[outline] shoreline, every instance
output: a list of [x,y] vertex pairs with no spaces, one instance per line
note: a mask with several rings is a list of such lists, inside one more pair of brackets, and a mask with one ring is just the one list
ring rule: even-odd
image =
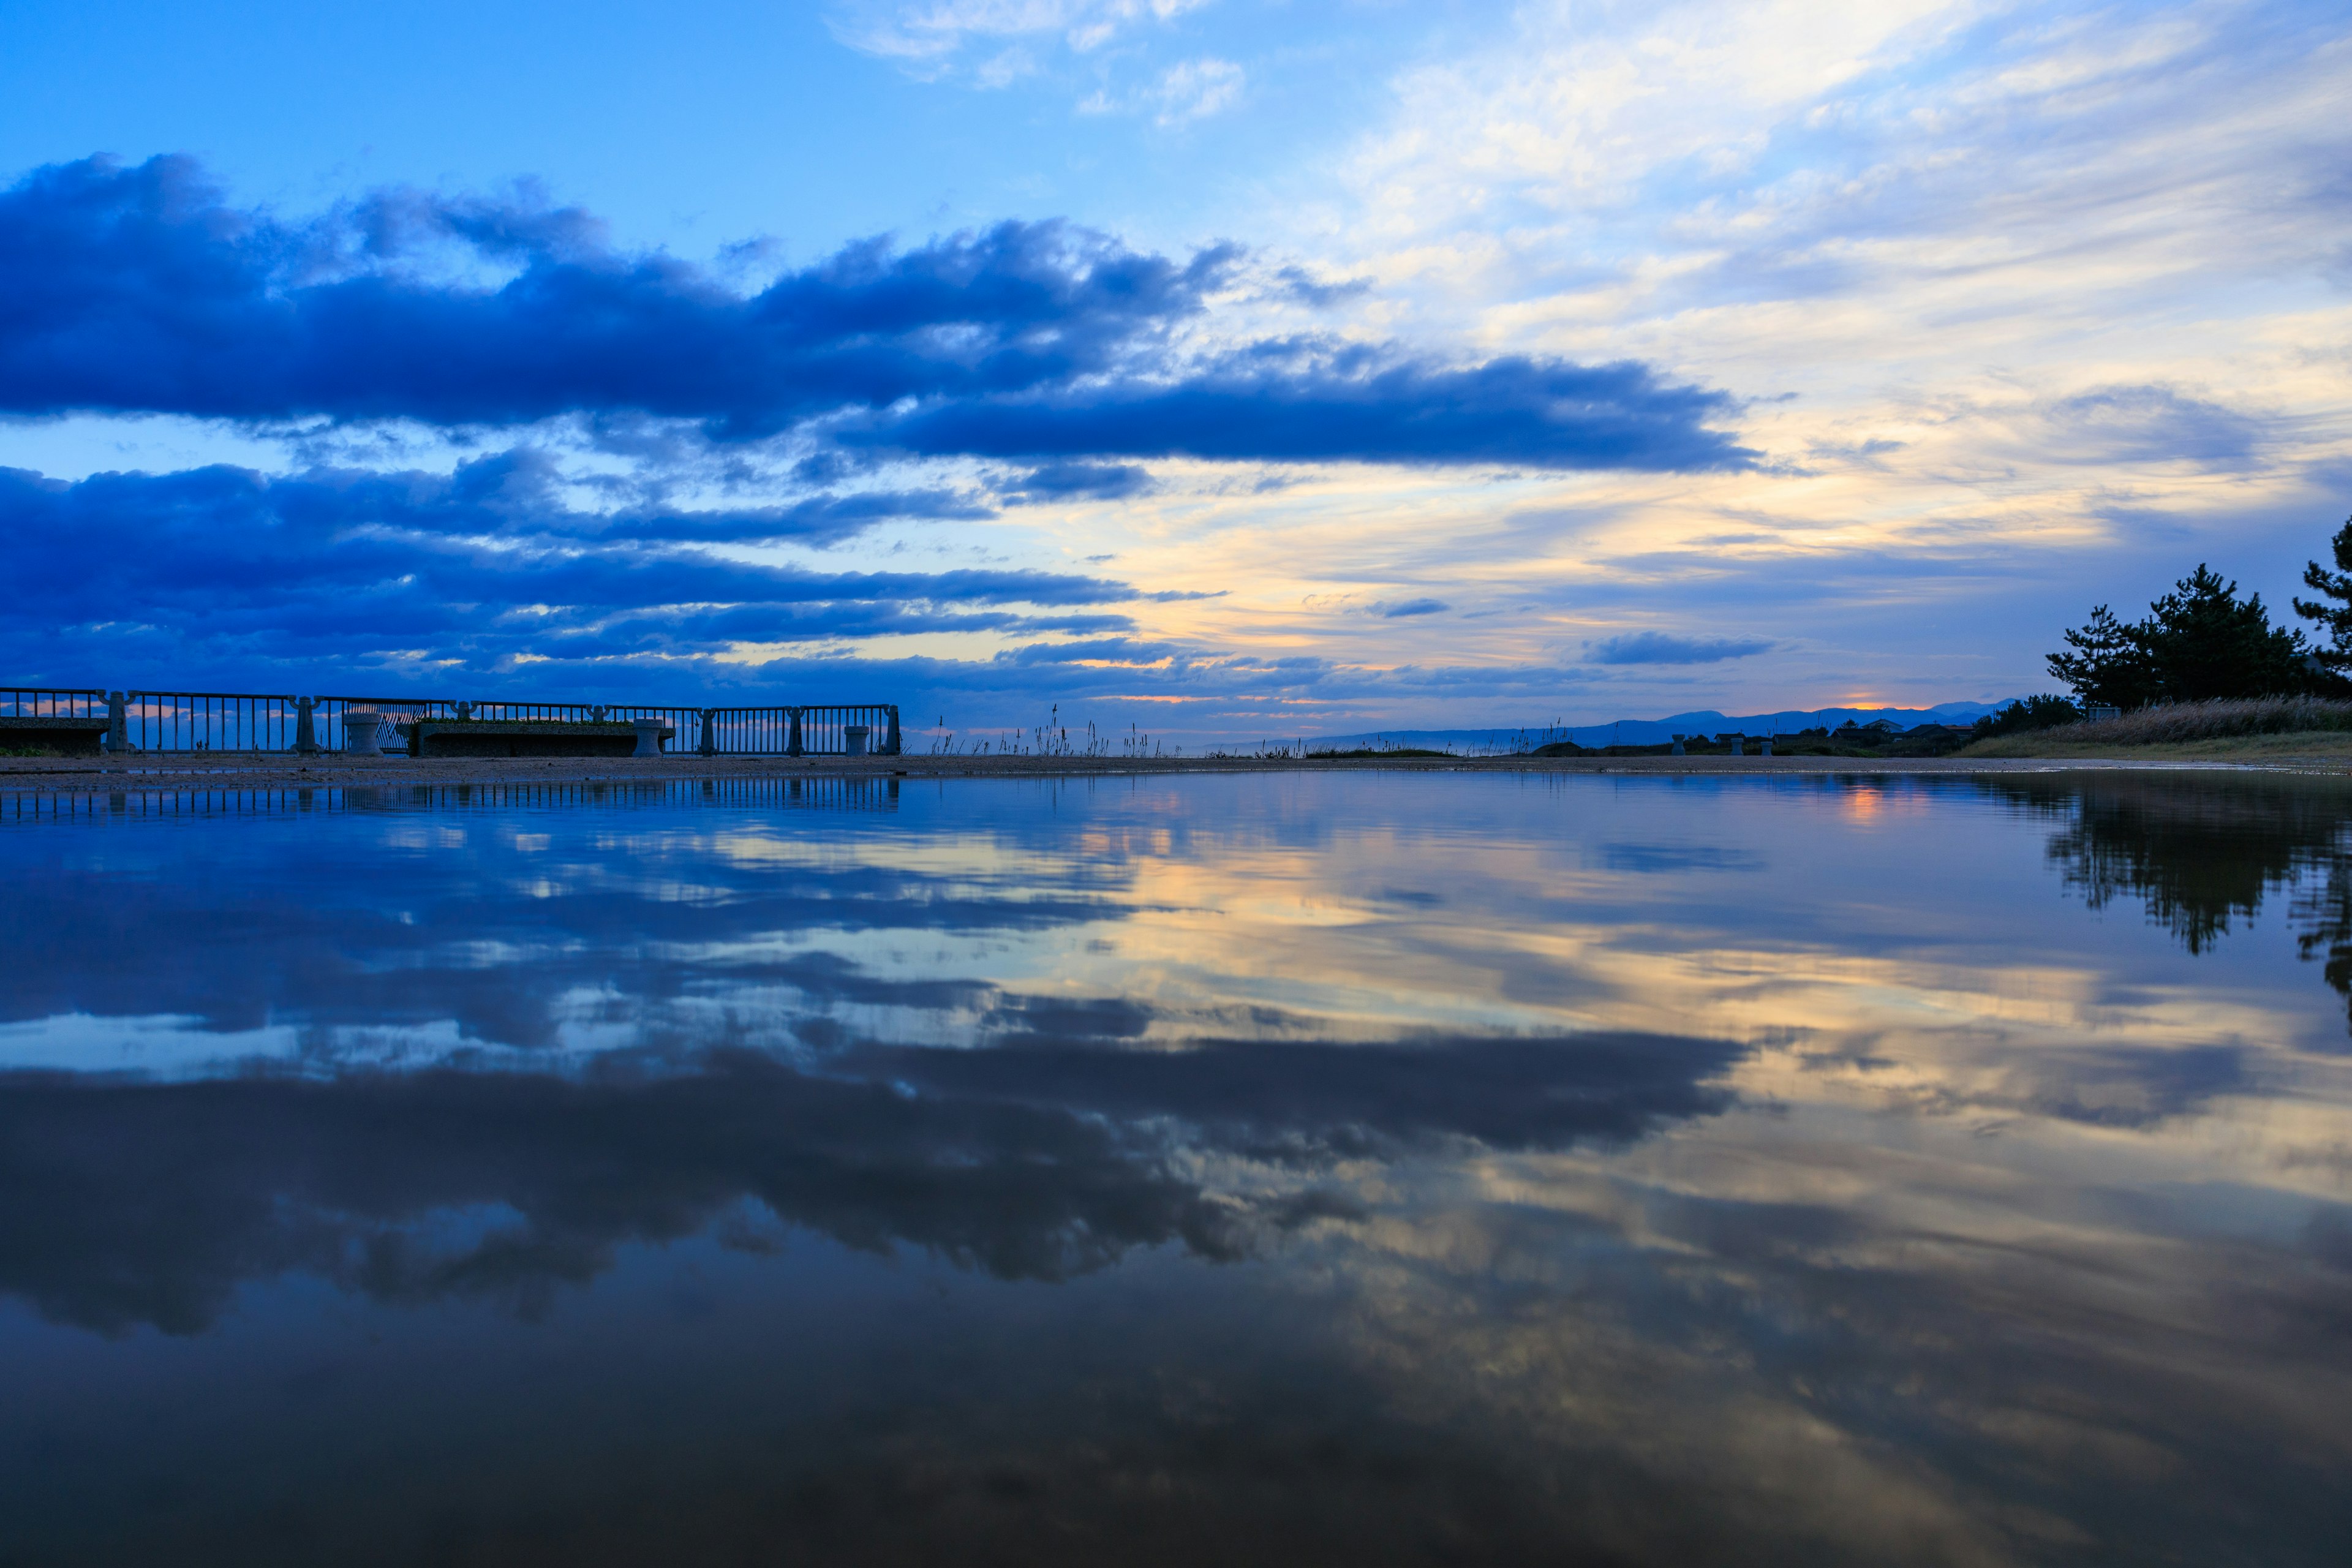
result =
[[362,759],[329,755],[306,758],[226,754],[137,759],[0,758],[0,795],[161,790],[612,783],[779,778],[1050,778],[1147,776],[1184,773],[1390,773],[1647,775],[1651,776],[1938,775],[2150,771],[2336,776],[2352,776],[2352,756],[2315,756],[2212,760],[2172,756],[1868,758],[1806,757],[1422,758],[1318,760],[1290,758],[1127,758],[1056,756],[737,757]]

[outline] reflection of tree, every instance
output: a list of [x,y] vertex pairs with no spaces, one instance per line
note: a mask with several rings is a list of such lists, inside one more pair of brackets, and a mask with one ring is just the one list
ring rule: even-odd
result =
[[2172,931],[2193,954],[2205,952],[2233,928],[2257,915],[2266,894],[2295,887],[2292,913],[2304,957],[2326,953],[2326,978],[2352,1000],[2352,862],[2347,862],[2347,828],[2352,826],[2352,788],[2335,779],[2229,777],[2175,773],[2042,780],[1985,779],[1980,787],[2023,810],[2062,824],[2047,851],[2069,888],[2096,910],[2122,894],[2138,899],[2152,921]]
[[2338,854],[2328,858],[2325,879],[2315,886],[2298,889],[2292,917],[2298,927],[2298,951],[2305,960],[2325,954],[2324,973],[2328,984],[2347,998],[2348,1010],[2352,1010],[2352,863]]

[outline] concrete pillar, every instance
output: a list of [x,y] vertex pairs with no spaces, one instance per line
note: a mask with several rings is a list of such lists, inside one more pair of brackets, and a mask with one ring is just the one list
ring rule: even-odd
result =
[[296,700],[296,726],[293,750],[299,754],[310,755],[318,753],[320,750],[315,723],[315,698],[302,697]]
[[381,714],[373,711],[347,710],[344,715],[345,739],[344,752],[348,755],[357,757],[381,757],[383,753],[377,738],[383,721]]
[[862,756],[867,754],[867,742],[870,732],[870,725],[847,725],[843,728],[845,753],[850,756]]
[[803,754],[802,722],[802,710],[797,708],[790,709],[790,731],[786,754],[796,757]]
[[638,718],[634,722],[635,740],[634,757],[661,756],[661,735],[666,721],[657,718]]
[[900,755],[902,747],[899,710],[896,704],[886,708],[887,718],[887,735],[881,750],[882,755],[896,756]]
[[700,732],[698,751],[700,755],[710,756],[717,754],[717,742],[715,730],[715,709],[707,709],[700,711]]
[[1673,736],[1670,754],[1676,756],[1685,755],[1684,742],[1680,735]]
[[1729,754],[1736,756],[1744,755],[1744,736],[1735,735],[1730,738],[1729,748]]
[[1768,736],[1761,741],[1759,751],[1759,755],[1767,757],[1773,755],[1773,742],[1772,738]]
[[592,721],[601,723],[605,721],[608,710],[604,706],[594,706],[590,709]]
[[117,755],[126,754],[129,749],[127,728],[127,703],[124,692],[113,690],[107,695],[109,725],[106,742],[108,752]]

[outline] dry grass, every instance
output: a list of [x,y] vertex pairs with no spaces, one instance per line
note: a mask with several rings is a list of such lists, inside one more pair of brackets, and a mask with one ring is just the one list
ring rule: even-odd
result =
[[1973,757],[2082,757],[2128,754],[2194,757],[2337,756],[2352,753],[2352,701],[2315,698],[2271,698],[2160,705],[2104,721],[2074,724],[1974,742],[1959,754]]

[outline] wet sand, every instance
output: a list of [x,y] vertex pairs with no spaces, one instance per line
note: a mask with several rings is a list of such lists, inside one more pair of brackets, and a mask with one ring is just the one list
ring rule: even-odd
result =
[[1694,775],[1744,774],[1914,775],[2142,770],[2352,774],[2352,759],[2312,757],[2256,761],[2201,761],[2156,757],[1877,759],[1829,757],[1700,756],[1303,760],[1202,757],[1139,759],[1076,756],[728,757],[379,759],[217,753],[127,759],[17,758],[0,760],[0,794],[200,788],[346,787],[811,777],[1076,777],[1205,773],[1353,772]]

